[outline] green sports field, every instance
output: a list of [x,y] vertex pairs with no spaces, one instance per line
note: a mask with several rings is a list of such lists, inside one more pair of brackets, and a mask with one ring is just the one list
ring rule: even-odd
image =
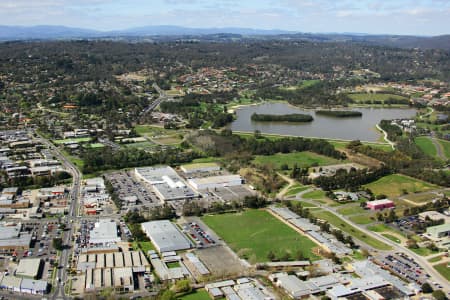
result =
[[280,153],[268,156],[255,156],[254,163],[258,165],[273,165],[275,169],[281,169],[282,164],[287,164],[292,169],[295,163],[300,167],[309,167],[313,165],[319,166],[324,165],[330,165],[339,163],[339,161],[335,159],[314,153],[306,151],[302,152],[286,153]]
[[383,194],[391,198],[397,197],[403,194],[403,190],[409,193],[423,192],[437,188],[437,186],[423,181],[399,174],[393,174],[381,178],[378,180],[364,186],[365,188],[369,188],[375,195]]
[[293,229],[280,221],[268,212],[263,210],[247,210],[241,213],[231,214],[211,215],[205,216],[201,219],[222,238],[226,241],[229,246],[241,257],[248,259],[252,263],[268,261],[267,255],[270,251],[274,252],[277,257],[287,252],[293,256],[300,250],[305,258],[318,259],[312,252],[312,248],[316,247],[316,244],[306,237],[301,235]]

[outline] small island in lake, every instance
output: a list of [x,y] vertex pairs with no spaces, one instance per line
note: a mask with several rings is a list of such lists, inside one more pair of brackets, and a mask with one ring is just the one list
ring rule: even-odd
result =
[[279,115],[265,114],[261,114],[253,113],[251,117],[252,122],[253,121],[266,122],[309,122],[313,121],[313,117],[311,115],[305,114],[293,114]]
[[318,115],[322,115],[336,117],[340,118],[355,117],[360,117],[362,116],[362,112],[357,111],[353,111],[335,110],[320,110],[316,111],[317,116]]

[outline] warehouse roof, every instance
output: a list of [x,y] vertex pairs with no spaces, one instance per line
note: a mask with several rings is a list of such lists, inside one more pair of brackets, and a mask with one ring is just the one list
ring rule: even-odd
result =
[[189,181],[198,185],[205,184],[225,184],[229,182],[238,180],[242,180],[242,177],[239,175],[223,175],[219,176],[214,176],[201,178],[197,178],[189,179]]
[[159,221],[154,221],[143,223],[141,225],[143,230],[151,240],[156,247],[158,248],[159,252],[172,251],[187,249],[191,247],[191,243],[180,231],[176,226],[168,220],[163,220]]
[[40,265],[41,267],[41,259],[39,258],[29,258],[25,259],[21,259],[16,270],[16,276],[34,278],[38,276]]
[[138,178],[140,178],[149,184],[154,188],[158,195],[163,200],[176,200],[181,199],[192,198],[197,196],[191,188],[187,186],[183,180],[179,176],[171,167],[167,166],[165,167],[152,167],[136,168],[135,173]]
[[103,220],[99,220],[99,222],[95,223],[95,227],[90,231],[90,240],[89,238],[90,243],[104,243],[117,242],[121,240],[118,236],[117,231],[117,225],[114,221],[102,219]]
[[393,201],[388,199],[382,199],[380,200],[376,200],[367,202],[367,205],[382,205],[389,204],[393,203]]
[[48,284],[47,281],[40,280],[36,280],[25,278],[24,278],[21,283],[21,289],[24,289],[37,292],[45,292],[47,289]]

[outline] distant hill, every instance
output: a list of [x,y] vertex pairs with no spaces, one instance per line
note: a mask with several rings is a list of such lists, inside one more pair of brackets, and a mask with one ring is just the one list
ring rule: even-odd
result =
[[357,42],[403,48],[440,49],[450,50],[450,35],[446,35],[430,37],[416,36],[380,35],[371,35],[360,33],[300,33],[275,29],[271,30],[265,30],[259,29],[230,27],[224,28],[191,28],[167,25],[138,27],[123,30],[109,31],[101,31],[61,26],[44,26],[23,27],[21,26],[0,26],[0,41],[29,40],[81,39],[88,39],[92,38],[105,39],[125,39],[144,40],[147,38],[163,40],[166,39],[178,39],[182,38],[210,40],[245,39],[249,38],[260,39],[276,39],[301,40],[317,42]]
[[18,26],[0,26],[0,40],[19,40],[42,39],[54,39],[85,38],[99,36],[101,32],[93,30],[76,28],[61,26],[51,26],[43,25],[41,26],[26,27]]
[[17,26],[0,26],[0,40],[6,41],[6,40],[57,39],[88,38],[135,36],[170,36],[174,35],[179,36],[196,36],[218,34],[223,33],[245,35],[274,35],[294,33],[294,32],[279,30],[266,30],[246,28],[191,28],[176,26],[165,25],[159,26],[151,26],[132,28],[124,30],[112,31],[99,31],[87,29],[74,28],[62,26],[49,26],[44,25],[40,26],[27,27]]

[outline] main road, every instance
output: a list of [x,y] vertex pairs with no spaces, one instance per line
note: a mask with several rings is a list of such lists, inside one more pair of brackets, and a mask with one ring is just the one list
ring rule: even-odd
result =
[[[375,239],[380,240],[387,244],[393,248],[394,252],[402,252],[413,258],[431,277],[433,282],[434,281],[441,285],[446,294],[450,292],[450,286],[448,281],[438,272],[431,266],[427,259],[417,254],[409,249],[398,244],[392,241],[378,233],[371,231],[360,225],[355,223],[350,220],[345,216],[341,214],[334,208],[318,203],[313,200],[307,199],[302,198],[302,194],[306,193],[311,190],[306,190],[296,195],[295,199],[310,203],[315,205],[339,217],[344,220],[349,224],[357,228],[365,234]],[[380,251],[376,249],[372,249],[372,250]]]
[[141,115],[144,115],[153,110],[158,106],[159,106],[161,102],[169,100],[173,100],[173,97],[167,95],[164,90],[159,87],[156,83],[153,83],[153,88],[158,92],[159,96],[156,100],[155,100],[141,112]]
[[48,148],[63,165],[68,172],[72,174],[72,187],[70,195],[69,193],[70,203],[70,207],[68,215],[62,219],[62,222],[66,222],[70,230],[63,231],[62,237],[64,248],[61,252],[57,272],[54,292],[50,296],[50,298],[56,300],[69,298],[65,295],[64,285],[68,277],[67,268],[72,252],[71,238],[73,234],[73,225],[71,221],[75,220],[78,215],[78,201],[80,196],[82,175],[79,169],[69,160],[64,156],[58,148],[49,141],[41,136],[37,139]]

